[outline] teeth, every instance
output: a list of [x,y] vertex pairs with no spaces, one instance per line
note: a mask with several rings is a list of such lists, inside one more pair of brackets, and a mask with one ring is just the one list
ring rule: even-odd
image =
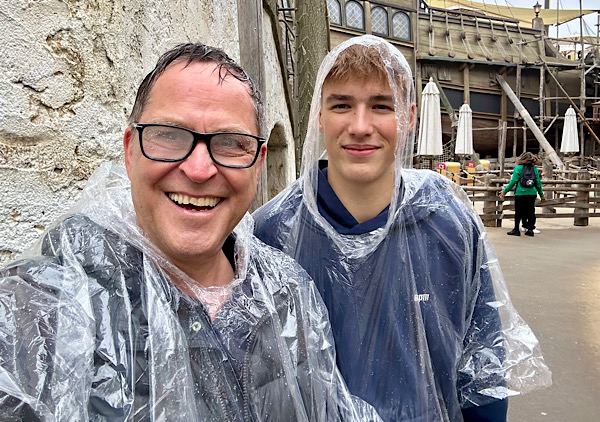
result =
[[184,195],[176,193],[168,193],[169,198],[178,204],[183,205],[191,205],[201,207],[212,207],[216,206],[219,202],[221,198],[213,197],[201,197],[197,198]]

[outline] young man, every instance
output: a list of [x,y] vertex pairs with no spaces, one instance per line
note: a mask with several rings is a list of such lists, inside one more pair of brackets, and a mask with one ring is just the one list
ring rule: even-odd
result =
[[[377,37],[365,36],[351,39],[335,48],[324,60],[319,71],[303,153],[302,173],[299,180],[255,213],[255,235],[298,260],[315,281],[329,311],[336,347],[338,364],[351,392],[373,405],[385,421],[506,421],[507,396],[535,385],[549,385],[549,373],[541,356],[537,339],[513,310],[496,260],[481,223],[462,191],[447,179],[429,171],[406,170],[412,160],[415,111],[413,80],[408,64],[397,48]],[[328,159],[327,169],[319,170],[320,145],[323,137]]]
[[333,340],[326,311],[307,274],[292,259],[258,241],[252,234],[252,219],[246,214],[255,193],[257,180],[265,155],[262,107],[258,91],[244,71],[221,50],[200,44],[183,44],[164,54],[141,84],[124,138],[126,170],[105,164],[93,176],[79,205],[47,232],[31,255],[0,270],[0,420],[91,420],[246,421],[356,421],[379,420],[372,408],[349,395],[336,367]]

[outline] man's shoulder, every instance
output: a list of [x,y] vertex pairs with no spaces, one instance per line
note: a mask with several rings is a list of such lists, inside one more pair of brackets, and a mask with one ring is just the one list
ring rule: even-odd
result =
[[252,242],[253,246],[251,250],[251,259],[260,262],[267,273],[272,274],[277,274],[306,274],[302,267],[290,256],[278,249],[266,243],[256,236],[252,236]]
[[267,244],[254,235],[250,254],[250,258],[256,267],[262,279],[273,287],[278,288],[288,286],[294,289],[310,287],[309,284],[310,277],[306,271],[292,258],[280,250]]
[[252,216],[254,220],[254,234],[264,242],[275,247],[280,248],[279,239],[281,232],[289,233],[290,229],[290,225],[296,222],[296,217],[302,206],[302,191],[300,187],[300,180],[297,180],[264,205],[254,212]]
[[52,250],[59,250],[68,245],[72,253],[101,255],[108,252],[119,244],[126,243],[124,239],[108,228],[94,221],[84,214],[77,213],[66,216],[52,227],[43,235],[41,243],[41,250],[44,254]]
[[403,170],[403,195],[400,216],[406,219],[421,223],[419,227],[423,228],[423,224],[434,227],[438,225],[447,229],[453,228],[461,230],[477,226],[477,217],[467,196],[460,186],[441,174],[428,170],[411,170]]
[[11,273],[47,273],[51,268],[55,273],[66,272],[76,272],[82,270],[87,274],[108,271],[110,266],[118,267],[124,262],[129,262],[128,268],[135,259],[136,249],[132,247],[118,235],[82,214],[70,214],[48,228],[33,247],[24,254],[22,258],[9,264],[5,269]]
[[440,185],[445,185],[451,180],[435,171],[424,169],[406,169],[402,171],[402,178],[404,182],[409,181],[413,183],[419,183],[426,186],[431,185],[435,186]]
[[465,203],[466,197],[463,190],[450,179],[436,172],[429,170],[412,170],[404,170],[402,174],[402,183],[404,195],[403,203],[418,205],[435,204],[439,205],[451,202]]
[[282,214],[294,211],[301,202],[302,200],[302,193],[300,185],[301,181],[300,180],[296,180],[268,202],[255,211],[252,216],[257,224],[261,224],[266,221],[282,218]]

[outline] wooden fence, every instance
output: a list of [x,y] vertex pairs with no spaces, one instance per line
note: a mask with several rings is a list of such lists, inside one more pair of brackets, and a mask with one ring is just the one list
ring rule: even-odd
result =
[[[536,202],[536,218],[573,218],[575,226],[587,226],[589,217],[600,217],[600,172],[583,170],[555,170],[550,178],[542,177],[542,187],[547,199],[543,204],[538,198]],[[478,210],[485,226],[490,227],[501,227],[502,219],[514,219],[514,196],[509,193],[503,201],[499,196],[500,192],[510,182],[510,174],[500,178],[499,170],[459,174],[446,173],[451,178],[462,187]],[[482,202],[484,206],[478,206],[477,202]]]

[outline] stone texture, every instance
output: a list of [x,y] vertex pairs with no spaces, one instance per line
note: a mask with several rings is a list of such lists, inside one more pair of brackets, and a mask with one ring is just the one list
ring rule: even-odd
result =
[[[265,167],[267,171],[268,199],[273,197],[296,178],[296,173],[294,155],[295,153],[293,131],[291,124],[290,111],[284,95],[286,81],[282,74],[281,67],[277,60],[266,60],[265,65],[265,95],[266,99],[265,103],[267,120],[266,127],[269,132],[267,160]],[[276,37],[273,33],[271,19],[266,12],[263,16],[263,33],[265,56],[273,58],[277,57]]]
[[[41,231],[68,209],[78,197],[88,178],[101,162],[108,160],[122,163],[122,135],[127,117],[131,109],[137,87],[146,73],[153,67],[159,54],[180,42],[199,41],[222,48],[237,61],[240,57],[237,30],[237,0],[188,1],[168,2],[161,0],[85,0],[0,0],[0,44],[0,175],[0,265],[14,258],[36,239]],[[270,78],[266,103],[270,106],[269,129],[278,122],[285,128],[283,132],[291,141],[291,127],[286,111],[281,76],[272,74]],[[278,68],[273,36],[270,32],[270,39],[265,40],[265,68]]]

